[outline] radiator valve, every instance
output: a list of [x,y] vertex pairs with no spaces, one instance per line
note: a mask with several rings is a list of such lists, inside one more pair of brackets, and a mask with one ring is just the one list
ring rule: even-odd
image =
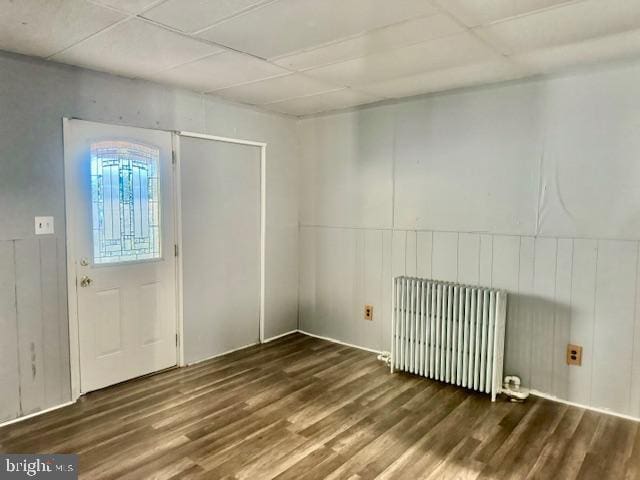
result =
[[381,352],[377,357],[378,360],[384,362],[388,367],[390,364],[390,356],[391,358],[390,352]]
[[502,392],[508,397],[511,402],[516,402],[520,403],[525,401],[529,395],[529,390],[525,388],[521,387],[521,381],[519,377],[514,375],[508,375],[510,376],[505,376],[503,384]]

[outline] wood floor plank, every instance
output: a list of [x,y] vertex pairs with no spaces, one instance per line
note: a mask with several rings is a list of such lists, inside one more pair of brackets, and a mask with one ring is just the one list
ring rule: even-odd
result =
[[601,426],[596,432],[579,471],[577,478],[589,480],[594,479],[599,480],[604,478],[619,479],[625,477],[625,467],[634,447],[634,440],[637,433],[637,426],[625,420],[613,416],[602,419]]
[[[489,412],[485,400],[478,395],[469,395],[465,393],[460,403],[452,404],[453,408],[443,409],[440,416],[435,418],[433,422],[420,438],[414,439],[401,451],[394,462],[390,464],[378,478],[420,478],[427,477],[433,474],[453,451],[469,437],[474,425],[483,419]],[[362,473],[373,474],[370,464]]]
[[585,411],[580,409],[568,408],[553,432],[548,438],[535,463],[529,472],[526,478],[542,480],[553,477],[555,473],[562,465],[564,461],[563,446],[567,446],[580,424]]
[[372,353],[294,333],[264,345],[258,345],[185,368],[173,369],[87,394],[76,404],[0,429],[0,452],[78,453],[80,478],[95,480],[135,480],[151,478],[168,480],[249,479],[433,479],[592,479],[640,479],[640,427],[638,423],[531,397],[525,404],[491,403],[488,396],[403,373],[392,374]]
[[531,410],[530,414],[526,415],[501,446],[482,472],[479,478],[499,478],[509,474],[517,478],[525,478],[541,451],[548,436],[556,427],[568,407],[564,405],[555,404],[548,401],[541,401]]
[[625,480],[629,480],[636,479],[640,478],[640,423],[636,425],[636,432],[634,441],[632,449],[630,454],[626,462],[625,469]]

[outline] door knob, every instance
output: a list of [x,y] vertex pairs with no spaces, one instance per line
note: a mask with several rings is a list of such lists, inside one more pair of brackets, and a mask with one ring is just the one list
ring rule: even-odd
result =
[[80,286],[84,288],[90,286],[92,282],[92,279],[85,275],[86,276],[81,277],[80,282]]

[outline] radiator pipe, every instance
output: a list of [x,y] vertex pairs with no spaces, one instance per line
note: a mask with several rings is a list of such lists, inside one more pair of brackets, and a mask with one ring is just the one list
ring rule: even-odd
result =
[[390,360],[391,356],[390,352],[381,352],[377,357],[378,360],[384,362],[388,367],[390,364]]
[[511,402],[516,402],[520,403],[525,401],[529,395],[529,390],[521,387],[521,380],[519,376],[513,375],[509,375],[504,377],[502,393],[506,395]]

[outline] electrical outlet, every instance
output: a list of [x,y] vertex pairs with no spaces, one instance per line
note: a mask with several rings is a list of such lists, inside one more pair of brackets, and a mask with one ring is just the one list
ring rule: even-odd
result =
[[54,234],[54,217],[50,216],[41,216],[43,217],[37,216],[39,217],[35,217],[35,235],[41,235]]
[[582,346],[575,345],[571,344],[567,344],[567,364],[570,365],[581,366],[582,360]]
[[373,318],[373,306],[371,305],[365,305],[364,308],[364,319],[367,320],[372,320]]

